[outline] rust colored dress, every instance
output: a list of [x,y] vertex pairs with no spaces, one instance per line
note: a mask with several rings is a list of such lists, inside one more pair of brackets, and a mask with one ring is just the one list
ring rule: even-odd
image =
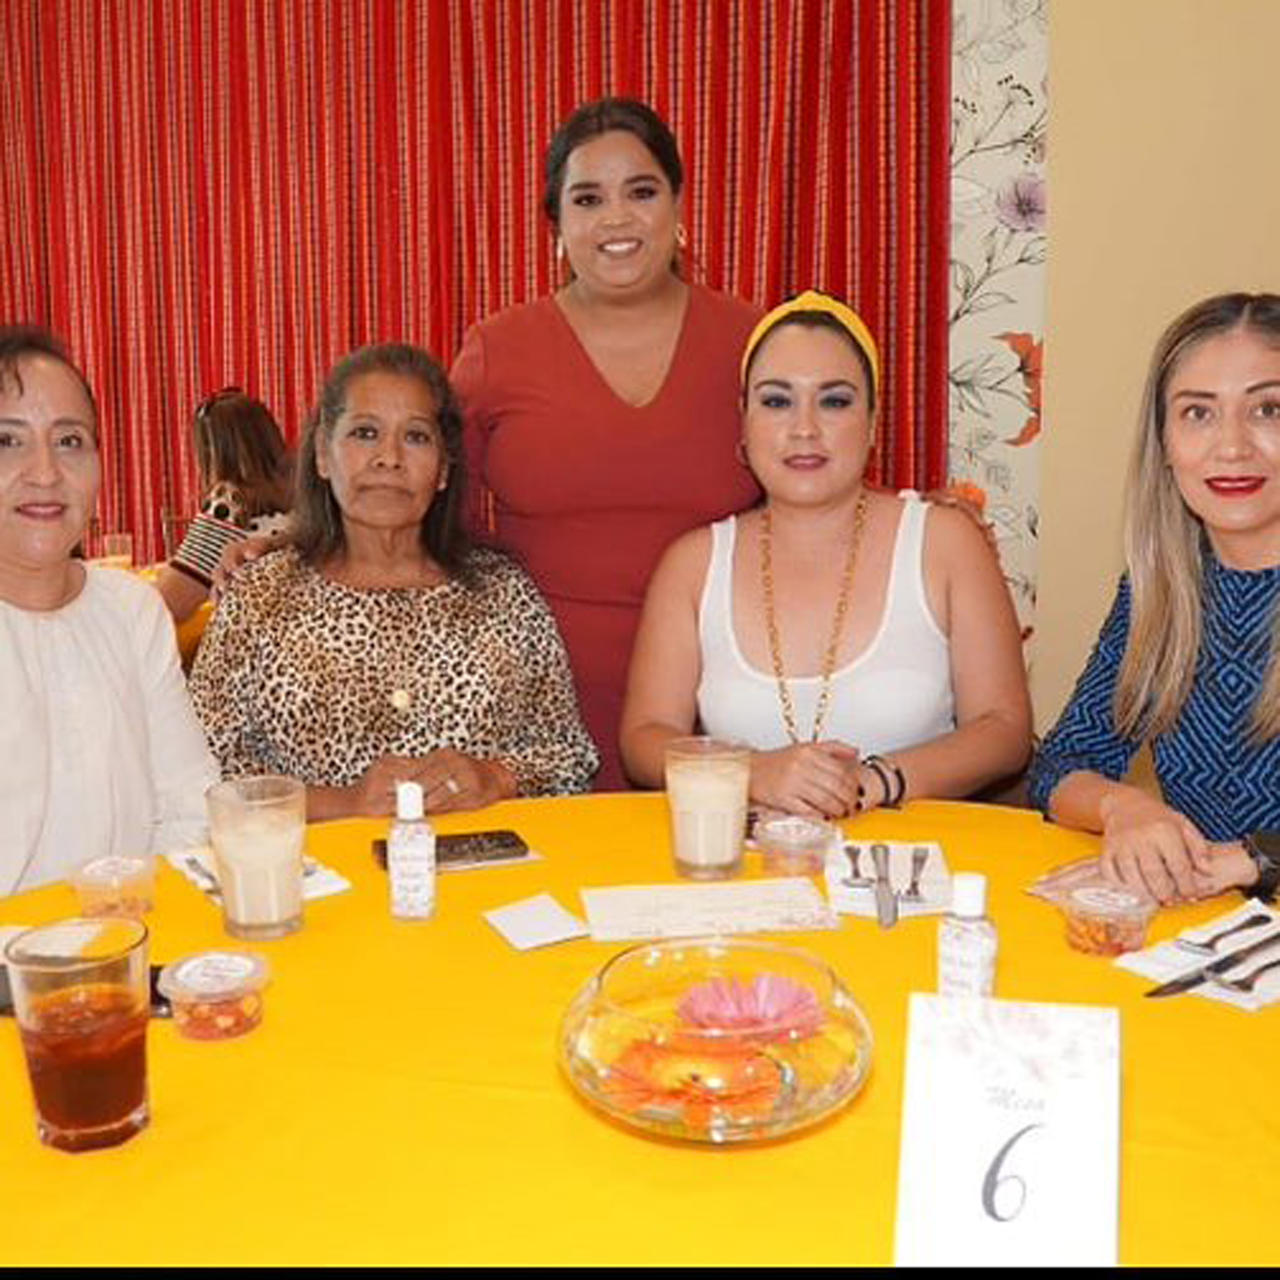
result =
[[681,533],[751,505],[760,495],[753,477],[735,456],[740,432],[738,369],[743,346],[760,313],[753,305],[693,284],[667,378],[652,400],[637,408],[619,398],[597,370],[557,303],[551,298],[510,308],[469,329],[450,375],[463,404],[473,528],[518,556],[549,603],[567,647],[583,718],[603,757],[595,789],[612,790],[627,786],[619,759],[618,732],[630,654],[649,577],[665,547]]

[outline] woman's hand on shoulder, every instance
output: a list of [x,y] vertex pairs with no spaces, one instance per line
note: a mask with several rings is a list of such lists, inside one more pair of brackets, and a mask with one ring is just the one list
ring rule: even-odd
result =
[[934,506],[952,509],[964,515],[983,536],[993,552],[999,552],[994,525],[985,518],[985,493],[975,485],[959,482],[940,488],[929,490],[922,495],[923,500]]
[[1108,877],[1127,887],[1147,894],[1162,903],[1193,899],[1222,890],[1214,888],[1225,869],[1222,864],[1215,867],[1207,840],[1187,817],[1137,787],[1125,786],[1110,790],[1101,805],[1103,831],[1102,866]]
[[280,534],[251,535],[250,537],[230,543],[224,548],[217,566],[214,571],[211,594],[215,602],[226,589],[237,571],[245,564],[253,561],[283,545],[285,538]]
[[858,750],[835,740],[818,743],[800,744],[770,751],[753,751],[751,759],[750,795],[752,800],[774,809],[805,815],[838,818],[859,810],[863,796],[859,779],[861,772]]

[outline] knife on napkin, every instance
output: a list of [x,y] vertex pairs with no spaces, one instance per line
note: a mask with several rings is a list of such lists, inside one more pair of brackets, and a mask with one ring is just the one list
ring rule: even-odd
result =
[[890,883],[888,866],[889,856],[888,845],[881,843],[875,843],[870,846],[875,869],[875,898],[878,922],[882,928],[890,928],[897,922],[898,914],[897,900]]
[[1242,961],[1272,945],[1280,944],[1280,932],[1272,932],[1240,949],[1231,952],[1183,976],[1166,982],[1144,993],[1148,997],[1162,997],[1183,993],[1229,970]]

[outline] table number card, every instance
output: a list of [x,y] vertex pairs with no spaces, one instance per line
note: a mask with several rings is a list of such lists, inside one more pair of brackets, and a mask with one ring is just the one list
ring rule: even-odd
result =
[[916,993],[910,997],[895,1245],[897,1265],[1115,1265],[1117,1258],[1119,1105],[1119,1013],[1110,1008],[940,997]]

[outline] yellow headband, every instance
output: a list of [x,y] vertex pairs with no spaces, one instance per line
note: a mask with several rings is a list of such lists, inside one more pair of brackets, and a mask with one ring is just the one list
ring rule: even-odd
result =
[[867,325],[858,314],[845,304],[830,296],[814,290],[808,290],[770,310],[757,324],[747,341],[741,362],[740,381],[745,381],[748,366],[754,353],[763,340],[785,316],[799,312],[820,312],[832,316],[851,337],[867,359],[870,368],[873,394],[878,394],[880,377],[879,356],[877,345]]

